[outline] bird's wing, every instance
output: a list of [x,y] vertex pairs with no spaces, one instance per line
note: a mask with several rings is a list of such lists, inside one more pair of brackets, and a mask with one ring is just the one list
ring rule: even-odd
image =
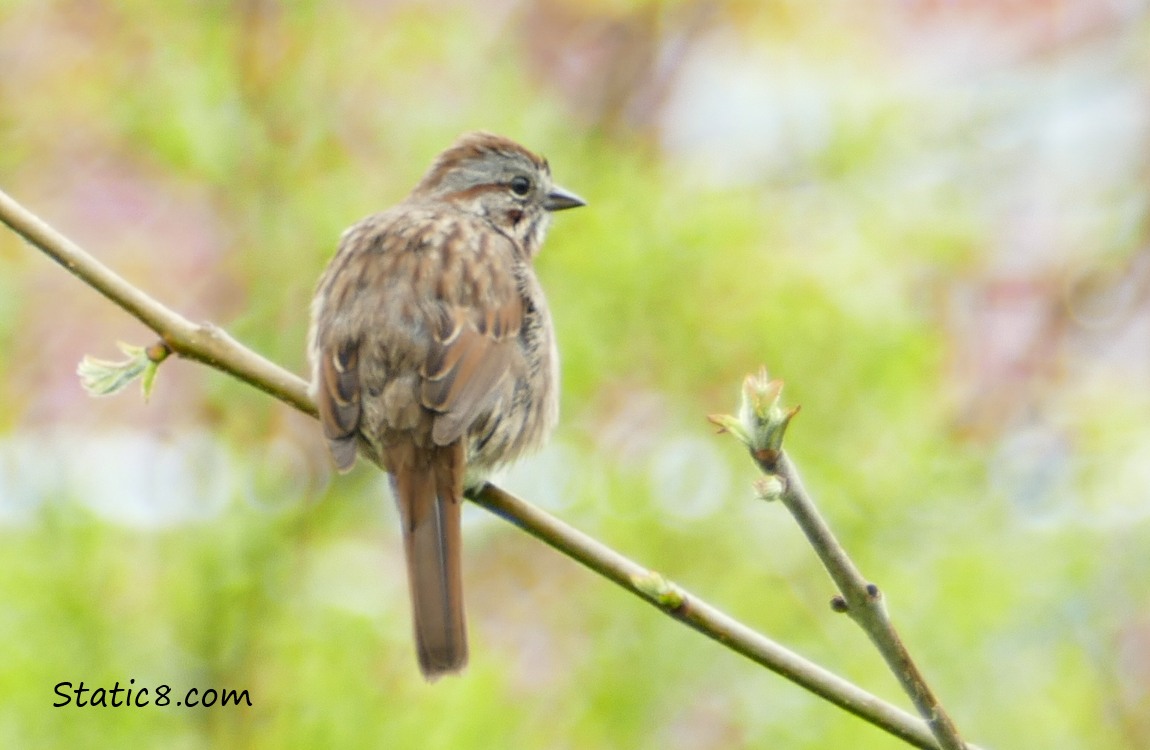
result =
[[[365,220],[344,235],[339,252],[320,285],[328,290],[319,318],[337,322],[317,326],[314,354],[316,359],[314,392],[325,432],[338,467],[345,470],[354,463],[365,388],[375,396],[385,392],[389,383],[413,375],[419,384],[408,403],[386,402],[382,415],[392,428],[413,427],[413,420],[387,413],[417,404],[431,414],[431,441],[446,446],[463,437],[472,424],[505,393],[508,375],[523,362],[518,340],[526,310],[515,271],[518,260],[513,242],[481,220],[452,212],[387,212]],[[377,374],[384,376],[384,383],[360,382]],[[368,258],[352,258],[357,254],[370,254]]]
[[482,302],[478,305],[466,305],[454,300],[446,302],[434,329],[434,339],[421,372],[422,377],[421,404],[436,413],[432,436],[437,445],[448,445],[461,437],[482,413],[491,408],[502,391],[502,386],[518,355],[517,341],[524,317],[523,301],[512,282],[509,289],[475,289]]

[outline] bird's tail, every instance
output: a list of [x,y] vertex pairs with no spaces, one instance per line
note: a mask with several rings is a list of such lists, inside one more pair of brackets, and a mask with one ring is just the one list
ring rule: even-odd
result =
[[424,677],[431,682],[444,674],[461,671],[467,663],[468,653],[461,579],[461,513],[464,461],[462,442],[458,441],[449,446],[421,449],[410,446],[397,447],[388,453],[388,463],[401,518],[418,658]]

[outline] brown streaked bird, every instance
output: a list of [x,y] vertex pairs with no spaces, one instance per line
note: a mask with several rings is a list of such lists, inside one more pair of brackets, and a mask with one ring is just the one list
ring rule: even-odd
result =
[[359,449],[367,451],[387,469],[401,518],[419,665],[427,680],[464,668],[468,655],[460,569],[460,508],[465,484],[478,483],[490,471],[543,444],[558,417],[558,357],[547,304],[531,265],[544,239],[553,212],[585,205],[583,200],[553,184],[547,162],[515,142],[491,133],[468,133],[440,155],[410,195],[397,206],[365,218],[345,232],[313,298],[309,351],[313,371],[311,389],[335,464],[343,472],[353,467]]

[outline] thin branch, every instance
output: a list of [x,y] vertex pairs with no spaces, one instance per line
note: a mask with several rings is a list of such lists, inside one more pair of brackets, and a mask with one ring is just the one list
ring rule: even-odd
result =
[[[819,696],[916,747],[932,750],[939,747],[926,723],[803,658],[726,615],[710,605],[536,507],[488,483],[472,496],[472,500],[594,571],[644,599],[685,624]],[[249,350],[212,324],[193,324],[143,293],[0,191],[0,221],[159,335],[171,350],[186,358],[197,360],[238,378],[309,415],[317,414],[304,380]]]
[[883,729],[916,747],[934,749],[938,747],[925,724],[909,713],[882,700],[793,652],[743,624],[704,601],[549,514],[491,484],[469,498],[521,528],[540,540],[632,593],[642,597],[662,611],[710,638],[843,709]]
[[195,324],[161,304],[131,284],[0,190],[0,219],[20,236],[159,335],[171,350],[183,357],[204,363],[241,380],[312,416],[316,416],[316,408],[307,393],[307,382],[240,344],[224,331],[211,323]]
[[764,472],[772,472],[783,480],[784,490],[780,498],[806,536],[842,595],[842,600],[836,600],[836,609],[844,611],[866,632],[902,686],[944,750],[963,750],[966,746],[961,739],[955,725],[934,694],[892,623],[880,590],[873,584],[867,582],[825,522],[803,484],[792,461],[784,452],[773,464],[759,461]]
[[822,517],[802,482],[794,465],[782,450],[782,443],[788,424],[799,409],[784,409],[781,405],[782,380],[770,380],[764,368],[756,375],[749,375],[744,382],[739,416],[715,415],[710,419],[746,445],[765,477],[758,486],[765,499],[778,499],[786,506],[816,552],[841,594],[831,601],[834,610],[848,614],[867,634],[927,724],[942,750],[963,750],[968,747],[960,738],[956,727],[936,697],[892,624],[879,588],[865,579]]

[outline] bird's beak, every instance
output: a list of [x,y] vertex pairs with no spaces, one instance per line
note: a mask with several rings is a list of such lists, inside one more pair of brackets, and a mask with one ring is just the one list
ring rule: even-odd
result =
[[553,186],[552,190],[547,196],[544,202],[545,209],[549,211],[558,211],[587,205],[586,202],[577,195],[557,186]]

